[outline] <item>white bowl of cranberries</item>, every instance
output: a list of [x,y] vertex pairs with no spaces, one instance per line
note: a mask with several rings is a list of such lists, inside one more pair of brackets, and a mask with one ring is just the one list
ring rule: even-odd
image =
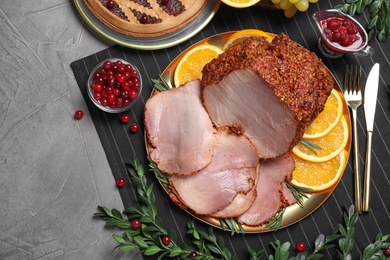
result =
[[90,72],[87,82],[87,91],[90,98],[97,107],[106,112],[113,113],[118,113],[123,112],[131,108],[136,102],[141,94],[142,86],[142,80],[139,71],[135,65],[125,60],[117,58],[112,58],[101,61]]

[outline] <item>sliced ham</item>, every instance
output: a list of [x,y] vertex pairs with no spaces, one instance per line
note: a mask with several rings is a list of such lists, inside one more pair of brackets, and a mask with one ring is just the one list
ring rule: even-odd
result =
[[[195,174],[188,176],[169,175],[168,178],[170,182],[170,193],[172,200],[183,208],[189,208],[195,213],[201,215],[211,215],[223,209],[228,205],[240,194],[246,195],[253,190],[258,174],[259,159],[253,146],[244,136],[239,136],[223,131],[218,131],[217,136],[217,143],[211,163],[207,167]],[[253,196],[240,196],[240,204],[248,209],[253,201]],[[245,202],[244,197],[252,201]]]
[[[290,178],[295,166],[293,158],[287,154],[279,157],[273,160],[272,159],[261,161],[259,177],[257,184],[257,198],[249,209],[243,214],[237,218],[240,223],[252,226],[258,226],[267,222],[279,212],[284,205],[284,197],[281,193],[283,189],[284,181]],[[290,201],[291,205],[295,201]]]
[[203,98],[204,104],[213,122],[219,126],[231,126],[237,128],[237,124],[241,130],[255,146],[260,158],[273,158],[288,152],[296,134],[297,124],[292,115],[292,111],[283,106],[283,105],[267,83],[251,69],[240,69],[232,72],[223,78],[220,82],[206,86],[203,91]]
[[199,171],[210,164],[213,152],[216,142],[215,130],[211,121],[200,99],[201,91],[200,81],[196,80],[188,83],[180,87],[157,93],[147,100],[144,111],[144,121],[147,139],[150,145],[149,156],[157,165],[160,170],[168,174],[189,175]]

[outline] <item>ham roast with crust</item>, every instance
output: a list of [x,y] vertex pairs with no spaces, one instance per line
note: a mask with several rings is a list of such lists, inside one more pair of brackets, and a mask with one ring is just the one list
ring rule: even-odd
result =
[[168,191],[172,200],[181,207],[196,214],[220,218],[234,218],[241,223],[250,226],[258,226],[268,222],[272,218],[284,207],[296,203],[295,199],[286,183],[290,181],[295,164],[289,153],[301,138],[305,130],[322,110],[334,84],[334,79],[318,57],[291,40],[284,34],[279,34],[270,44],[264,37],[251,37],[229,48],[203,68],[201,80],[190,81],[182,86],[154,94],[146,101],[144,122],[149,156],[161,171],[167,174],[169,182]]

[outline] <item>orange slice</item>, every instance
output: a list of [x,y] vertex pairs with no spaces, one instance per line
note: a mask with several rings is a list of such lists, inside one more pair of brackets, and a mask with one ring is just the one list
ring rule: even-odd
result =
[[225,4],[235,8],[244,8],[249,7],[261,1],[259,0],[222,0],[223,4],[224,2]]
[[223,52],[219,47],[212,45],[208,44],[204,44],[195,47],[188,51],[180,61],[177,66],[175,70],[174,77],[174,83],[176,87],[177,87],[189,81],[201,78],[201,72],[204,66],[214,58],[218,57],[219,54]]
[[226,41],[222,47],[223,50],[225,50],[230,46],[239,43],[243,41],[247,38],[253,36],[262,36],[266,38],[267,38],[268,41],[271,42],[275,36],[275,35],[265,32],[261,30],[253,29],[246,29],[242,30],[232,34]]
[[324,109],[306,130],[304,134],[303,139],[313,139],[321,137],[325,135],[331,131],[339,121],[341,119],[343,112],[343,106],[342,99],[339,92],[336,90],[334,88],[328,98],[327,103],[326,101]]
[[347,122],[345,117],[341,117],[341,119],[331,131],[326,135],[322,137],[315,139],[310,139],[310,143],[311,142],[322,148],[320,149],[313,148],[317,152],[315,153],[306,146],[300,142],[292,149],[293,153],[302,159],[313,162],[324,162],[329,160],[337,156],[345,147],[348,141],[349,132]]
[[293,154],[293,157],[295,161],[295,168],[292,174],[291,184],[302,187],[304,191],[307,187],[307,191],[313,192],[317,192],[322,191],[331,187],[338,182],[341,177],[347,161],[347,154],[345,150],[342,150],[340,154],[333,158],[327,161],[323,162],[310,162],[302,159]]

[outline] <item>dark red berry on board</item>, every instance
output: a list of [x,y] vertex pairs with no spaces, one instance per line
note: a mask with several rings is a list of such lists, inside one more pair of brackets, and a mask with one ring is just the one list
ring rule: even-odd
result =
[[189,258],[191,259],[195,259],[197,255],[197,252],[193,251],[189,254]]
[[138,219],[133,219],[131,222],[131,224],[132,228],[137,229],[139,229],[141,226],[141,221]]
[[130,120],[130,116],[126,114],[123,114],[121,117],[121,122],[125,124],[129,122]]
[[168,245],[170,244],[171,240],[171,239],[168,235],[164,235],[162,238],[162,243],[167,246]]
[[390,247],[386,248],[383,250],[384,255],[386,256],[390,256]]
[[83,118],[84,114],[85,113],[81,110],[77,110],[74,115],[75,118],[78,119],[78,120]]
[[137,132],[139,129],[139,128],[138,124],[134,123],[130,126],[130,131],[133,133]]
[[126,185],[126,180],[122,178],[118,178],[116,182],[118,187],[122,188],[123,187]]
[[304,252],[306,248],[306,246],[304,242],[298,242],[296,245],[296,250],[299,252]]

